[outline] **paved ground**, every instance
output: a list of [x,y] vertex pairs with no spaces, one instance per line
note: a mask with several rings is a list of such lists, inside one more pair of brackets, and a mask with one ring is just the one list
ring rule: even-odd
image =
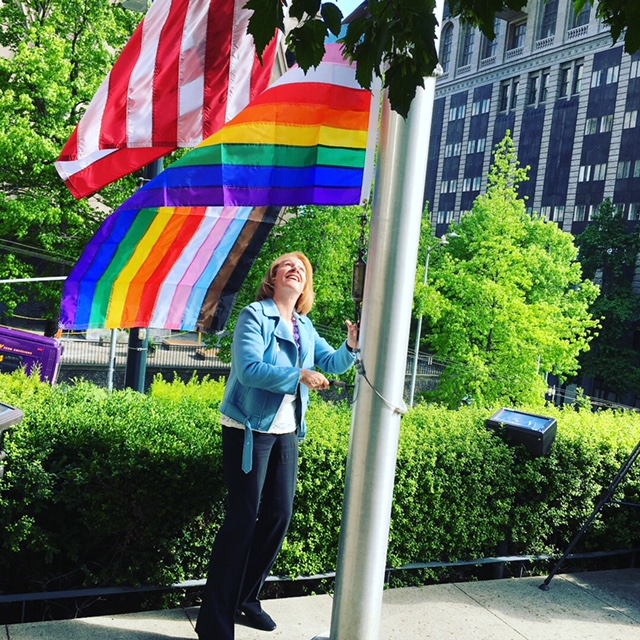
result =
[[[640,640],[640,569],[556,575],[547,592],[538,589],[542,578],[519,578],[389,590],[384,592],[380,640]],[[193,624],[198,609],[193,608],[62,621],[19,624],[0,626],[0,640],[196,640]],[[273,633],[260,632],[236,625],[236,640],[305,640],[328,638],[332,601],[329,595],[265,601],[265,608],[279,624]]]

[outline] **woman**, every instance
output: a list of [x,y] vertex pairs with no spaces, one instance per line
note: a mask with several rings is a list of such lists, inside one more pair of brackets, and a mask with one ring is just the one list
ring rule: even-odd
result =
[[260,287],[256,301],[242,310],[234,332],[231,370],[220,409],[223,428],[223,471],[228,490],[227,512],[214,544],[196,627],[200,640],[234,640],[234,621],[266,631],[273,631],[277,625],[262,608],[257,596],[279,552],[290,522],[297,477],[298,443],[306,434],[305,415],[310,389],[327,389],[330,381],[315,366],[328,373],[343,373],[353,365],[357,343],[357,326],[347,320],[348,338],[336,351],[319,335],[306,315],[311,310],[314,300],[312,266],[303,252],[284,254],[274,261]]

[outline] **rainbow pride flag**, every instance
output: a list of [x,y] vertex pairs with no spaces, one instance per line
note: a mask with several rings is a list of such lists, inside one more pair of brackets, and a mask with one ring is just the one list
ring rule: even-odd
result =
[[192,205],[218,206],[357,205],[369,199],[376,137],[378,115],[379,91],[364,90],[357,83],[354,66],[344,59],[339,44],[329,44],[323,63],[306,74],[298,67],[293,67],[238,115],[196,148],[166,169],[130,199],[132,207],[178,206],[186,196]]
[[65,283],[60,316],[60,327],[69,330],[146,327],[184,330],[213,331],[221,330],[227,321],[235,296],[266,239],[277,218],[279,207],[165,207],[137,210],[123,206],[106,219],[87,247]]
[[357,85],[354,68],[342,58],[338,44],[329,44],[324,62],[306,75],[295,66],[213,136],[152,179],[106,219],[65,282],[59,326],[68,330],[147,327],[182,330],[217,331],[225,327],[233,300],[277,218],[281,206],[310,204],[331,205],[359,204],[369,199],[376,137],[367,133],[376,130],[379,97]]

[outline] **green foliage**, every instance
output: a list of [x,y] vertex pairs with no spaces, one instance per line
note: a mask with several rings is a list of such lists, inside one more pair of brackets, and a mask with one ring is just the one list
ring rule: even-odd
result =
[[[0,45],[10,51],[10,57],[0,56],[0,168],[0,271],[7,277],[25,277],[66,275],[103,218],[113,206],[120,204],[135,189],[135,179],[128,178],[102,191],[97,201],[76,201],[55,171],[54,163],[80,117],[133,31],[141,15],[126,11],[109,0],[52,0],[45,3],[29,0],[0,4]],[[47,306],[46,316],[55,320],[59,307],[61,288],[59,283],[49,284],[0,285],[0,296],[10,315],[18,304],[28,299],[35,299]]]
[[528,216],[524,201],[518,197],[517,188],[526,171],[518,166],[512,139],[508,136],[497,147],[486,193],[477,198],[472,211],[451,227],[448,244],[442,245],[432,236],[426,241],[433,251],[428,285],[416,287],[419,308],[425,315],[428,349],[448,365],[433,397],[453,408],[469,397],[484,407],[499,402],[516,403],[541,401],[546,390],[545,372],[565,377],[577,371],[579,354],[586,350],[597,322],[590,316],[589,307],[599,291],[591,281],[583,280],[572,236],[538,216]]
[[594,215],[592,222],[576,240],[579,251],[579,258],[588,277],[601,280],[600,294],[593,304],[591,310],[594,316],[600,318],[601,327],[592,349],[581,357],[582,373],[587,376],[598,378],[603,386],[617,393],[640,392],[639,356],[633,346],[634,334],[638,329],[638,320],[640,316],[640,296],[633,290],[633,273],[640,244],[640,238],[637,233],[629,234],[623,214],[617,211],[610,200],[605,200]]
[[111,393],[85,382],[51,388],[20,376],[0,376],[1,398],[22,408],[26,417],[12,432],[6,446],[10,458],[0,490],[0,518],[3,531],[2,553],[6,568],[2,577],[11,579],[1,590],[25,591],[109,584],[166,583],[203,573],[216,524],[220,519],[224,495],[220,463],[219,390],[205,381],[199,393],[171,394],[159,383],[148,397],[129,390]]
[[[52,387],[20,372],[0,376],[0,400],[23,409],[26,418],[5,436],[5,477],[0,483],[0,550],[3,560],[0,588],[4,593],[132,584],[164,584],[203,577],[224,505],[220,428],[217,410],[224,385],[210,380],[168,383],[157,378],[147,396],[129,390],[111,393],[85,382]],[[534,459],[521,447],[512,448],[484,425],[493,410],[472,406],[453,412],[440,406],[422,404],[409,411],[403,419],[398,454],[387,564],[393,568],[414,562],[481,558],[495,555],[497,546],[507,541],[510,554],[558,553],[565,549],[640,438],[640,414],[633,412],[602,412],[534,406],[523,409],[557,418],[558,434],[549,456]],[[273,573],[291,577],[335,570],[352,412],[348,403],[327,403],[314,393],[308,416],[309,436],[302,446],[294,519]],[[640,525],[633,510],[612,504],[598,516],[577,551],[633,548],[640,541]],[[640,497],[640,469],[632,468],[615,497],[637,502]]]
[[[432,74],[438,62],[438,53],[434,45],[437,22],[434,15],[437,0],[369,0],[366,13],[357,17],[348,24],[346,33],[341,39],[348,54],[357,63],[357,78],[362,86],[369,88],[374,76],[383,77],[393,110],[406,117],[417,88],[424,86],[424,78]],[[289,15],[299,21],[296,27],[288,31],[286,40],[304,70],[319,65],[323,55],[325,38],[329,32],[336,33],[336,23],[341,13],[333,3],[319,0],[292,0],[289,6]],[[634,0],[601,0],[596,4],[598,17],[611,28],[612,36],[615,42],[624,34],[626,51],[631,54],[640,48],[640,5]],[[495,39],[494,26],[496,14],[505,9],[520,11],[526,9],[527,0],[447,0],[452,14],[479,28],[491,40]],[[249,32],[254,35],[258,49],[262,51],[271,40],[276,29],[285,32],[283,4],[278,0],[250,0],[247,6],[255,11],[249,25]],[[574,9],[579,12],[587,0],[573,0]]]

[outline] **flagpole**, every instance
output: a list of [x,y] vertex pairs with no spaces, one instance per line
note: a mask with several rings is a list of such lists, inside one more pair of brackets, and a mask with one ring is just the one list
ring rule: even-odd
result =
[[[423,203],[431,120],[435,90],[435,77],[425,79],[425,89],[418,89],[406,120],[391,110],[386,96],[383,105],[379,150],[361,325],[361,367],[357,380],[346,474],[346,480],[330,640],[378,640],[379,634],[394,481],[401,415],[406,409],[403,399],[406,364]],[[436,15],[440,24],[445,0],[437,0]]]

